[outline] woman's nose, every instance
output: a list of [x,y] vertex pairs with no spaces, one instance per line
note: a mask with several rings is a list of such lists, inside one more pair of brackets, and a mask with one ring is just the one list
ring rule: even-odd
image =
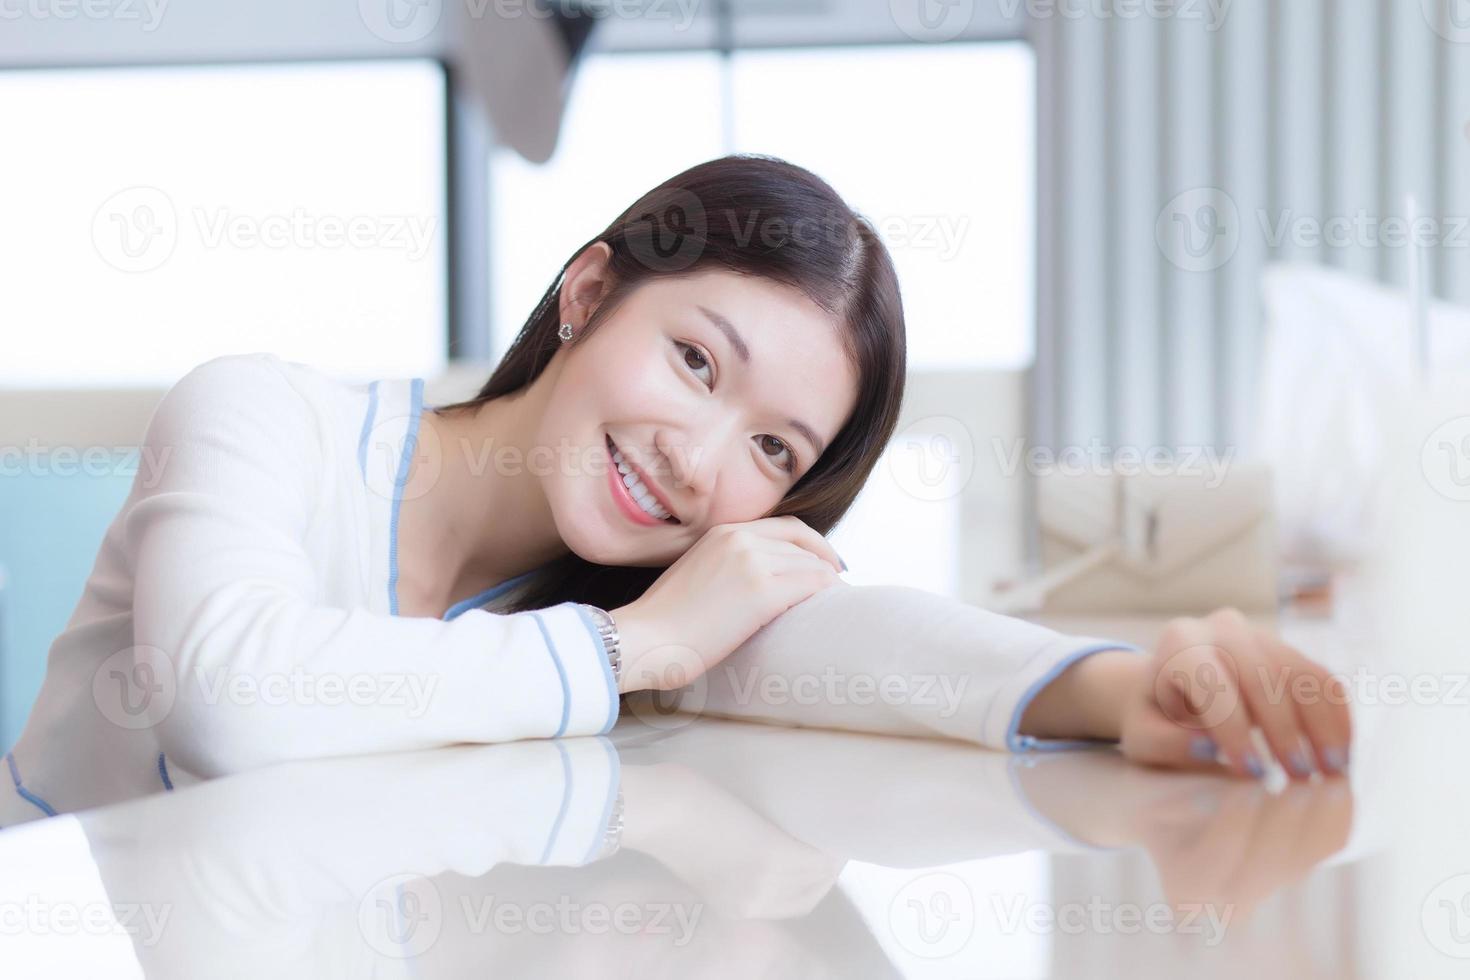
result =
[[710,493],[715,467],[709,456],[708,446],[696,440],[681,439],[667,433],[660,433],[655,439],[655,444],[668,463],[671,477],[675,488],[685,497],[700,498]]

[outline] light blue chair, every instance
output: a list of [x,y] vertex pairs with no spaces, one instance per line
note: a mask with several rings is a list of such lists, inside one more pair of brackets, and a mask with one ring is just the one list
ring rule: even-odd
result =
[[[7,748],[17,739],[40,687],[50,646],[72,614],[94,562],[107,527],[128,495],[136,466],[136,447],[162,391],[128,389],[112,391],[0,391],[0,560],[5,583],[0,588],[0,744]],[[112,459],[126,462],[99,474],[87,473],[80,463],[51,465],[47,448],[106,446]]]

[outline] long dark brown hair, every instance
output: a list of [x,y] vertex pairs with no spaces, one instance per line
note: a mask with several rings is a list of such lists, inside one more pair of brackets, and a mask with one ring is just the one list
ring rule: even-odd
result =
[[[473,398],[432,409],[439,414],[464,411],[525,388],[538,377],[559,345],[559,294],[568,267],[587,248],[604,241],[611,249],[608,267],[610,284],[580,334],[589,336],[637,287],[661,277],[686,276],[712,268],[763,278],[796,288],[843,323],[842,342],[859,376],[856,409],[823,454],[767,516],[795,515],[820,533],[827,534],[851,506],[892,435],[901,409],[906,368],[906,338],[900,291],[890,256],[868,220],[852,210],[826,182],[804,168],[765,154],[737,154],[695,165],[649,190],[566,261],[491,376]],[[571,600],[613,609],[637,599],[666,568],[606,566],[591,563],[572,552],[545,565],[527,579],[503,609],[507,611],[542,608]]]

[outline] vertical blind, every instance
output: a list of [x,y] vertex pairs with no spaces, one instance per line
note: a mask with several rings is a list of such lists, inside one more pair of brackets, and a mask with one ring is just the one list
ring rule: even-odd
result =
[[[1052,446],[1212,447],[1221,452],[1248,444],[1262,324],[1259,282],[1264,265],[1280,261],[1315,262],[1400,286],[1407,285],[1410,231],[1429,242],[1427,278],[1431,295],[1470,304],[1470,4],[1461,0],[1179,0],[1171,6],[1139,0],[1089,0],[1034,9],[1027,30],[1038,54],[1038,331],[1031,428],[1036,443]],[[1408,226],[1404,195],[1414,193],[1421,222]]]

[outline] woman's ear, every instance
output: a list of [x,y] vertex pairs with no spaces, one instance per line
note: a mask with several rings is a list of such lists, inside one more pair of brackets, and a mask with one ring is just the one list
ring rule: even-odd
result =
[[610,268],[611,248],[606,242],[599,240],[584,249],[567,267],[562,287],[559,292],[559,323],[571,322],[578,331],[587,323],[598,304],[606,295],[611,286]]

